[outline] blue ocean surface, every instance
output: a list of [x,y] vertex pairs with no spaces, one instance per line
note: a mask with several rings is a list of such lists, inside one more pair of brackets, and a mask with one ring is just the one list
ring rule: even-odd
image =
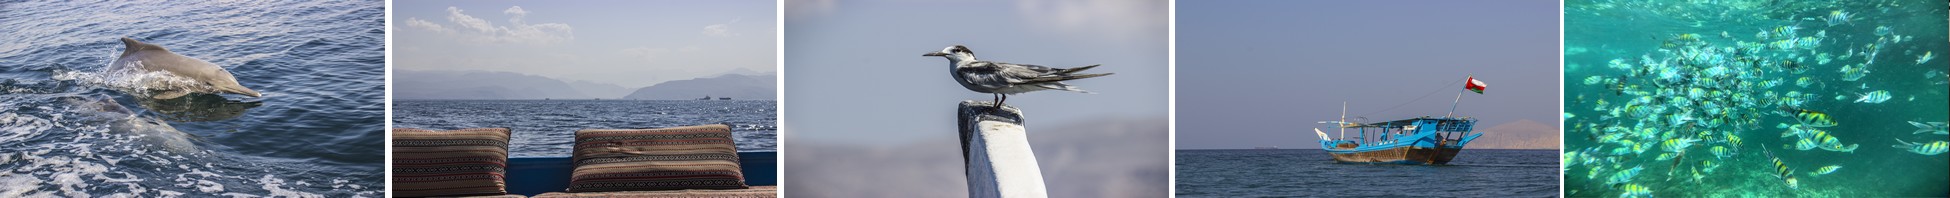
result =
[[[384,195],[384,1],[5,1],[0,3],[0,72],[0,197],[376,197]],[[169,100],[148,99],[133,91],[144,87],[129,76],[101,75],[123,50],[123,36],[164,47],[178,54],[204,60],[226,68],[245,86],[263,93],[263,97],[197,94]]]
[[1945,32],[1950,29],[1950,1],[1597,1],[1565,1],[1564,81],[1566,196],[1579,197],[1655,196],[1659,197],[1950,197],[1950,155],[1917,153],[1905,144],[1950,141],[1950,136],[1918,131],[1913,123],[1950,122],[1950,61],[1941,56],[1950,51]]
[[1447,165],[1379,165],[1336,163],[1323,149],[1244,149],[1240,150],[1176,150],[1177,197],[1551,197],[1559,194],[1557,150],[1518,150],[1466,149]]
[[394,127],[445,130],[468,128],[510,128],[513,132],[510,148],[512,157],[570,157],[574,142],[574,131],[584,129],[638,129],[713,124],[725,124],[731,126],[738,151],[777,151],[777,102],[769,100],[403,100],[394,102]]

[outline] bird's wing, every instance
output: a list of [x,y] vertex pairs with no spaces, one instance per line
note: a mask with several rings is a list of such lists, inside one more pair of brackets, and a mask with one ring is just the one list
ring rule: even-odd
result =
[[967,83],[987,88],[996,89],[1003,88],[1011,86],[1011,78],[1004,74],[1006,70],[998,65],[991,62],[979,61],[974,61],[964,65],[955,68],[955,73],[961,77]]
[[1061,68],[1053,68],[1036,65],[1004,63],[995,62],[997,66],[1003,69],[1004,73],[1010,78],[1010,82],[1019,84],[1026,83],[1031,83],[1054,82],[1110,75],[1109,73],[1101,74],[1074,74],[1072,73],[1096,67],[1096,65],[1067,69]]

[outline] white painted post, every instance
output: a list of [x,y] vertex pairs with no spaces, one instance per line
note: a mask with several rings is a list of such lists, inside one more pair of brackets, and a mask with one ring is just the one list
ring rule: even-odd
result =
[[977,101],[971,100],[960,103],[958,114],[958,122],[966,169],[969,197],[983,198],[992,197],[1025,197],[1036,198],[1047,197],[1045,186],[1038,164],[1028,142],[1020,110],[1006,106],[998,106],[988,101]]

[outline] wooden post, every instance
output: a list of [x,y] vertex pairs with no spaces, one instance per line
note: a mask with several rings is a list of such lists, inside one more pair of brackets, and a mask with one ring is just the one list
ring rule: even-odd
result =
[[969,197],[1047,197],[1045,186],[1038,164],[1028,142],[1020,110],[1006,106],[997,106],[989,101],[977,101],[972,100],[961,102],[958,109],[958,125],[965,163],[965,172],[969,189]]

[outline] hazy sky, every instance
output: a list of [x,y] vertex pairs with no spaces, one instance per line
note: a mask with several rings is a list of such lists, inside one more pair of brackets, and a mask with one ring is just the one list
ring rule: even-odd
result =
[[1424,116],[1443,116],[1449,109],[1466,76],[1472,74],[1489,85],[1485,94],[1466,93],[1456,113],[1479,118],[1478,130],[1524,119],[1555,125],[1558,121],[1559,8],[1556,3],[1531,1],[1307,1],[1239,0],[1233,1],[1182,1],[1177,4],[1177,149],[1252,148],[1262,146],[1319,149],[1313,127],[1335,135],[1333,126],[1315,122],[1338,119],[1342,102],[1348,102],[1348,117],[1365,116],[1372,122]]
[[659,82],[713,76],[737,69],[765,72],[777,70],[776,4],[769,0],[686,1],[551,1],[545,2],[499,0],[465,1],[439,0],[435,1],[398,1],[390,8],[394,14],[394,57],[396,70],[471,70],[504,71],[546,76],[566,80],[580,80],[634,87],[648,86]]
[[1047,91],[1013,95],[1006,104],[1024,109],[1031,134],[1041,127],[1100,118],[1161,118],[1167,115],[1168,29],[1165,1],[787,1],[784,133],[789,142],[815,141],[864,145],[899,145],[924,139],[955,138],[955,106],[962,100],[991,100],[991,94],[971,92],[954,83],[948,73],[950,64],[944,58],[920,56],[956,44],[966,45],[983,60],[1065,67],[1104,64],[1085,73],[1113,72],[1111,76],[1079,80],[1069,83],[1099,94]]

